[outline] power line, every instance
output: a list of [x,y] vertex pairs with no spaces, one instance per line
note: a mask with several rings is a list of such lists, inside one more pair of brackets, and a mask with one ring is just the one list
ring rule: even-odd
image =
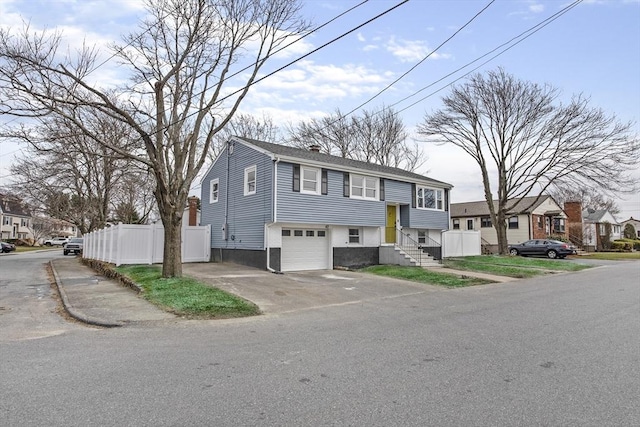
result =
[[[316,52],[326,47],[335,42],[383,16],[409,1],[410,0],[403,0],[401,2],[346,32],[327,42],[315,49],[262,77],[221,98],[221,99],[216,100],[216,104],[219,104],[231,97],[262,81],[276,73],[281,71],[286,68]],[[175,121],[175,122],[166,124],[163,128],[164,132],[173,124],[184,120],[200,113],[200,111],[195,111],[192,113],[188,114],[184,117]],[[357,7],[365,3],[363,2],[348,10],[347,12],[352,10]],[[204,93],[204,90],[193,96],[198,96]],[[222,80],[223,82],[232,76],[230,76]],[[266,55],[265,59],[274,54]],[[337,16],[343,16],[345,12]],[[319,27],[325,26],[328,22]],[[257,62],[249,66],[250,67],[256,64]],[[336,19],[334,17],[330,22]]]
[[[469,25],[479,16],[489,8],[496,0],[492,0],[462,26],[433,50],[409,69],[379,92],[367,100],[351,110],[344,115],[345,117],[350,115],[375,99],[405,77],[435,53],[465,28]],[[332,122],[329,126],[333,124]]]
[[[402,109],[398,110],[397,114],[412,107],[437,93],[472,73],[512,48],[516,46],[571,10],[584,0],[577,0],[562,9],[539,23],[507,41],[488,52],[462,66],[441,78],[420,89],[412,94],[391,105],[392,107],[412,97],[458,72],[463,69],[489,55],[506,46],[507,47],[482,63],[459,77],[433,92]],[[513,43],[517,38],[519,40]],[[514,43],[510,46],[507,45]]]
[[357,26],[313,50],[266,75],[262,77],[218,100],[217,103],[222,102],[232,96],[237,94],[250,87],[277,73],[312,54],[335,42],[379,18],[408,2],[410,0],[403,0],[403,1]]
[[[528,38],[568,12],[584,0],[576,0],[559,11],[507,41],[501,44],[493,49],[420,89],[383,109],[377,112],[373,112],[372,116],[379,115],[390,108],[395,106],[411,98],[451,76],[497,51],[506,46],[507,47],[482,63],[454,80],[405,107],[394,112],[396,116],[400,113],[407,110],[448,87],[472,73]],[[353,113],[359,108],[366,105],[367,101],[336,120],[321,128],[321,130],[325,130],[343,118]],[[352,127],[356,124],[347,124],[346,127]]]

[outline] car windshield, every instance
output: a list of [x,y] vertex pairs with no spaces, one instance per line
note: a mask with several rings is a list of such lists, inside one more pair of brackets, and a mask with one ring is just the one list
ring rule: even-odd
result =
[[83,241],[83,239],[81,238],[73,238],[68,242],[71,243],[82,243]]

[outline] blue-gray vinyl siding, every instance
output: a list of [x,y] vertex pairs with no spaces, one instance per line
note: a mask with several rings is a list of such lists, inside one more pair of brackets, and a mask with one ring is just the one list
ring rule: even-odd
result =
[[328,170],[327,176],[328,190],[326,195],[319,195],[307,194],[293,191],[293,164],[281,162],[278,165],[277,222],[289,222],[319,224],[364,226],[384,226],[386,220],[385,201],[360,200],[343,196],[343,171]]
[[[264,224],[272,221],[273,163],[269,156],[240,144],[236,143],[232,154],[228,157],[226,148],[203,180],[201,192],[201,224],[211,224],[211,248],[240,249],[264,249]],[[256,164],[256,194],[244,196],[244,169]],[[215,178],[219,178],[219,197],[217,203],[210,204],[210,181]],[[225,207],[227,207],[228,225],[227,240],[223,239],[222,229],[225,219]],[[227,183],[227,160],[229,169],[229,183]]]
[[385,198],[388,203],[397,203],[401,205],[400,214],[400,223],[403,227],[407,227],[421,229],[431,229],[444,230],[449,228],[449,217],[448,212],[442,211],[412,208],[412,194],[413,188],[411,183],[392,180],[385,180]]

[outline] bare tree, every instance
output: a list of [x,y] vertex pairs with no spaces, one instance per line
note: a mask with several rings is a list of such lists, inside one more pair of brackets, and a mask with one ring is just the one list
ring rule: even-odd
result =
[[548,194],[552,196],[562,207],[566,201],[567,202],[573,201],[581,203],[582,209],[605,210],[609,211],[611,214],[616,215],[620,213],[620,209],[614,199],[609,197],[590,188],[575,189],[565,188],[556,188],[558,187],[548,190]]
[[304,148],[314,145],[319,146],[321,152],[371,163],[400,168],[413,171],[422,165],[426,159],[423,151],[416,143],[412,146],[406,142],[408,136],[402,121],[392,109],[383,107],[381,109],[369,111],[363,110],[361,116],[354,115],[348,118],[338,110],[333,114],[319,119],[313,119],[289,128],[289,143],[294,146]]
[[31,247],[37,243],[42,241],[46,237],[51,237],[57,230],[56,222],[53,219],[39,215],[34,215],[31,219],[31,225],[29,229],[34,238]]
[[[426,116],[418,131],[430,141],[441,144],[451,144],[460,148],[477,162],[481,173],[485,196],[497,234],[500,254],[507,253],[506,217],[520,198],[532,194],[540,194],[553,187],[570,189],[593,188],[603,192],[634,192],[638,181],[628,172],[636,168],[640,153],[637,137],[631,134],[631,125],[618,122],[614,116],[607,116],[601,110],[589,107],[588,100],[580,96],[574,98],[566,105],[557,102],[558,90],[548,85],[542,86],[517,79],[499,68],[485,75],[475,74],[464,84],[453,88],[450,95],[443,97],[444,108]],[[491,200],[498,200],[495,208]]]
[[[74,223],[83,234],[102,227],[106,224],[115,198],[127,191],[142,201],[153,193],[144,186],[146,172],[141,172],[132,160],[117,153],[77,130],[76,124],[58,116],[52,116],[41,124],[27,128],[18,128],[4,134],[17,140],[29,143],[11,168],[13,180],[12,188],[40,212],[48,216]],[[123,150],[132,149],[130,129],[119,122],[103,115],[92,121],[91,129]],[[138,183],[136,187],[127,188],[125,184],[134,178]]]
[[265,115],[261,118],[247,114],[236,114],[227,124],[227,125],[216,134],[210,148],[209,155],[209,160],[212,161],[217,157],[225,143],[235,136],[255,139],[269,142],[278,141],[280,138],[280,130],[271,117]]
[[[3,100],[0,112],[42,121],[53,115],[62,117],[74,123],[78,130],[101,145],[141,163],[155,176],[154,194],[164,229],[163,277],[182,276],[181,244],[181,221],[190,186],[205,162],[214,137],[234,115],[260,70],[274,51],[291,37],[305,32],[309,26],[299,18],[300,5],[298,0],[147,0],[147,17],[137,30],[124,38],[124,45],[113,45],[113,55],[120,61],[121,69],[129,72],[130,84],[116,89],[101,88],[90,75],[97,66],[97,50],[85,46],[80,52],[65,53],[58,33],[31,33],[28,27],[18,33],[0,29],[0,96]],[[138,149],[124,151],[87,125],[96,111],[107,115],[129,127],[137,135]],[[244,73],[233,73],[233,66]]]

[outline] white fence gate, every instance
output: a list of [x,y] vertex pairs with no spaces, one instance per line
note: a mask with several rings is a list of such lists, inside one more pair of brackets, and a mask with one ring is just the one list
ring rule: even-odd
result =
[[442,255],[444,258],[449,257],[470,256],[481,255],[481,235],[480,231],[454,230],[448,230],[442,233]]
[[[163,262],[164,230],[162,224],[143,225],[135,224],[119,224],[84,235],[84,242],[83,257],[111,263],[118,265],[127,264],[150,264]],[[190,226],[182,228],[182,238],[181,253],[183,262],[209,262],[211,247],[210,232],[210,225],[205,226]]]

